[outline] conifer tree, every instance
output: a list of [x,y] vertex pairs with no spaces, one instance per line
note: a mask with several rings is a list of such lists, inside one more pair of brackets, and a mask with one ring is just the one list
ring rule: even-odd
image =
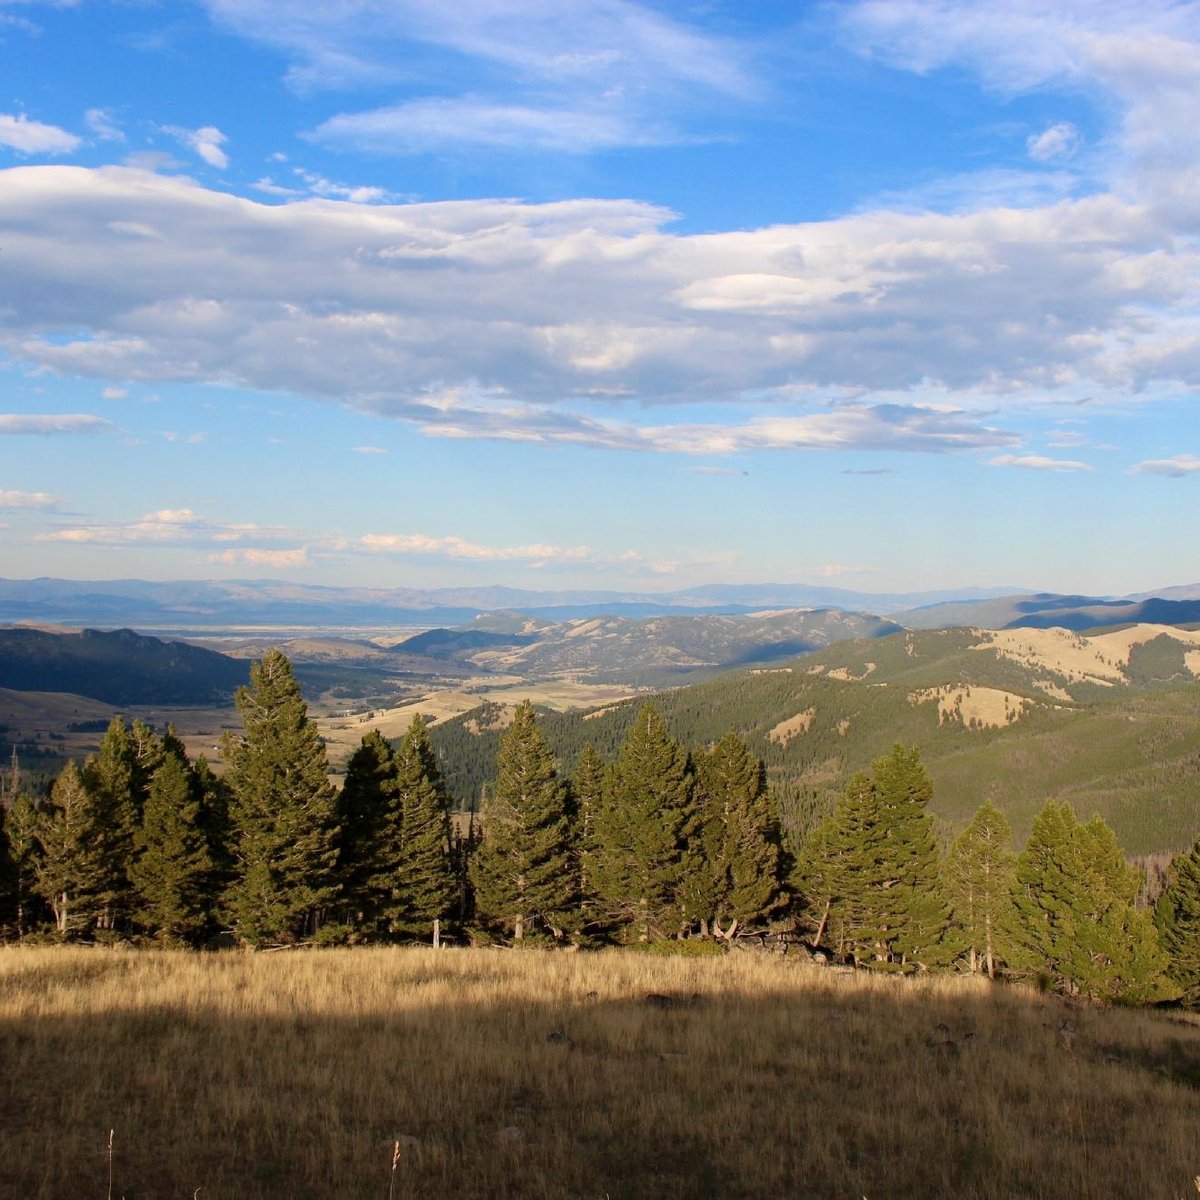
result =
[[395,756],[395,792],[384,830],[388,869],[392,874],[393,890],[384,912],[391,931],[409,935],[429,935],[434,923],[448,916],[457,893],[450,855],[449,798],[445,792],[425,721],[416,713]]
[[205,756],[200,754],[191,769],[200,803],[198,822],[203,832],[212,868],[212,889],[214,897],[223,895],[233,881],[234,871],[235,835],[232,825],[230,791],[227,781],[213,772]]
[[137,918],[143,926],[166,942],[194,942],[209,921],[212,902],[213,866],[201,820],[201,799],[197,781],[179,752],[166,752],[151,779],[137,838],[138,853],[130,872],[138,901]]
[[54,782],[48,802],[38,813],[37,837],[41,852],[38,857],[36,889],[51,907],[57,932],[65,937],[101,928],[114,903],[114,887],[124,886],[123,870],[115,869],[114,854],[117,832],[110,826],[108,809],[102,797],[88,788],[76,762],[70,759]]
[[764,918],[781,907],[785,899],[779,876],[781,859],[779,817],[765,779],[765,768],[736,733],[731,731],[695,761],[699,794],[703,799],[702,834],[707,892],[706,917],[712,920],[715,932],[731,938],[738,925],[747,925]]
[[226,908],[238,935],[252,944],[293,940],[318,930],[324,909],[336,898],[335,792],[328,781],[325,750],[285,655],[272,648],[251,669],[250,686],[239,689],[236,700],[245,727],[241,737],[226,737],[227,780],[231,791],[231,819],[236,838],[235,877],[226,897]]
[[37,888],[41,847],[37,837],[40,822],[38,809],[31,797],[25,792],[18,792],[5,816],[4,827],[11,872],[11,919],[13,932],[19,938],[34,929],[44,909]]
[[473,859],[472,871],[477,917],[511,932],[514,942],[543,927],[560,936],[578,905],[578,887],[569,818],[569,794],[540,731],[532,704],[527,700],[516,709],[512,723],[500,738],[496,779],[483,816],[483,839]]
[[378,931],[381,914],[386,907],[396,886],[395,871],[401,834],[388,828],[389,813],[401,816],[395,803],[397,770],[393,749],[379,731],[373,729],[363,736],[361,744],[348,761],[343,785],[337,801],[338,844],[338,877],[341,890],[341,903],[356,926],[369,937]]
[[583,746],[571,783],[571,815],[581,911],[584,925],[590,923],[595,914],[594,875],[597,850],[595,825],[597,813],[602,805],[605,773],[604,763],[594,746],[589,742]]
[[1177,856],[1171,864],[1168,884],[1156,907],[1155,916],[1162,947],[1168,959],[1167,975],[1182,991],[1182,1003],[1192,1008],[1200,1007],[1200,838],[1187,853]]
[[978,810],[966,828],[952,844],[944,865],[947,898],[952,908],[952,923],[966,947],[972,971],[980,970],[995,979],[997,960],[1005,957],[1013,919],[1012,893],[1015,880],[1016,856],[1010,847],[1011,829],[1004,815],[992,803],[985,803]]
[[649,702],[641,707],[616,760],[606,775],[603,802],[595,817],[596,847],[594,882],[603,916],[619,924],[625,937],[645,941],[679,931],[685,920],[679,901],[682,852],[695,829],[694,781],[686,751],[668,735],[657,710]]
[[1017,860],[1014,899],[1016,911],[1014,966],[1028,973],[1044,975],[1058,990],[1108,1001],[1139,1003],[1168,998],[1179,993],[1166,978],[1167,961],[1159,945],[1151,914],[1134,907],[1140,884],[1137,874],[1127,866],[1113,832],[1098,816],[1081,825],[1069,804],[1050,800],[1035,818],[1029,841]]

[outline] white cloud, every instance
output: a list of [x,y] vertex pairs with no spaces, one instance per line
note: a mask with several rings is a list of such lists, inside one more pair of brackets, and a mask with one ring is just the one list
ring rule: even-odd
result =
[[370,153],[422,153],[448,146],[474,147],[479,146],[571,153],[587,153],[623,146],[653,146],[677,141],[678,134],[660,123],[622,114],[604,106],[593,109],[538,107],[467,97],[452,99],[430,98],[364,112],[338,115],[324,122],[309,135],[315,142],[350,147]]
[[250,548],[224,551],[209,556],[209,562],[231,565],[241,563],[248,565],[280,569],[288,569],[309,566],[310,562],[307,546],[284,550],[267,550]]
[[385,448],[374,446],[357,446],[353,448],[355,453],[368,456],[381,456],[386,455],[390,452]]
[[125,141],[125,135],[116,122],[111,110],[97,107],[88,109],[85,114],[84,119],[85,123],[95,138],[102,141]]
[[1093,471],[1093,467],[1081,461],[1053,459],[1045,456],[1032,454],[1024,455],[1014,455],[1008,454],[989,459],[989,465],[1000,467],[1011,467],[1039,471],[1068,472]]
[[83,433],[87,434],[116,432],[116,426],[103,418],[90,414],[0,414],[0,434],[47,436],[61,434]]
[[205,163],[217,169],[226,169],[229,165],[229,157],[221,147],[227,140],[226,135],[216,127],[206,126],[196,129],[189,129],[176,126],[165,126],[164,130],[190,149]]
[[106,400],[119,400],[126,399],[129,394],[127,389],[114,386],[102,388],[101,397]]
[[439,537],[420,534],[366,534],[361,539],[361,546],[369,552],[406,556],[418,555],[477,561],[516,561],[535,562],[564,560],[578,562],[592,559],[592,553],[588,547],[563,547],[547,544],[535,544],[513,547],[492,547],[469,541],[453,535]]
[[1051,125],[1040,133],[1029,137],[1026,144],[1030,157],[1038,162],[1044,162],[1071,157],[1077,150],[1080,143],[1080,135],[1074,125],[1068,122],[1059,122]]
[[150,512],[135,520],[123,523],[82,523],[68,526],[40,535],[40,541],[119,546],[146,543],[166,545],[218,545],[239,542],[296,542],[294,531],[264,527],[248,522],[231,523],[212,521],[190,507],[165,508]]
[[[129,169],[16,167],[0,176],[0,294],[21,295],[20,306],[0,307],[0,346],[10,358],[38,368],[116,382],[200,381],[309,395],[410,422],[434,437],[479,437],[701,454],[768,448],[1001,449],[1017,444],[1004,412],[1081,394],[1101,400],[1200,383],[1200,344],[1191,314],[1200,250],[1142,205],[1103,195],[1022,211],[998,208],[953,215],[881,212],[754,230],[689,236],[669,231],[672,213],[631,201],[578,200],[538,205],[492,200],[364,206],[326,199],[267,205],[204,188],[192,180]],[[660,415],[686,406],[686,418]]]
[[1130,469],[1130,473],[1153,475],[1178,478],[1200,473],[1200,458],[1189,454],[1181,454],[1168,459],[1148,460],[1139,463]]
[[38,510],[58,507],[61,503],[60,497],[49,493],[39,492],[27,492],[12,490],[0,489],[0,509],[33,509]]
[[72,152],[82,143],[80,138],[58,127],[30,119],[23,114],[0,114],[0,145],[14,150],[23,155],[58,155]]

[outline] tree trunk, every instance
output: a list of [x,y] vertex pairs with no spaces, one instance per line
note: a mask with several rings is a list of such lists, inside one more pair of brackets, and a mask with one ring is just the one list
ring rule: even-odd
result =
[[985,919],[986,949],[986,966],[989,979],[995,980],[995,971],[993,950],[992,921],[990,913]]
[[831,907],[831,899],[827,899],[820,921],[813,940],[813,945],[818,946],[821,944],[825,931]]
[[524,927],[523,915],[517,915],[515,919],[514,928],[514,941],[520,941],[523,939]]

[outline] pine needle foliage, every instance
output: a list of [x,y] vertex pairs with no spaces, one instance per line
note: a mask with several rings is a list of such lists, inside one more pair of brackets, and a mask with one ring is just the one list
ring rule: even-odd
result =
[[1179,993],[1166,977],[1167,960],[1161,949],[1151,914],[1134,906],[1141,886],[1138,874],[1128,867],[1113,832],[1098,815],[1082,825],[1069,804],[1050,800],[1037,815],[1028,843],[1017,859],[1014,899],[1016,914],[1014,965],[1019,972],[1041,977],[1058,991],[1104,1001],[1136,1004],[1172,998]]
[[1167,976],[1182,990],[1182,1002],[1190,1008],[1200,1008],[1200,838],[1187,853],[1177,856],[1171,865],[1168,884],[1156,908],[1155,916],[1162,946],[1168,958]]
[[641,707],[617,758],[606,775],[602,804],[595,817],[596,847],[594,882],[602,916],[616,925],[624,939],[645,942],[676,933],[687,922],[677,896],[682,877],[681,861],[684,849],[695,832],[694,778],[687,751],[669,736],[656,708],[648,703]]
[[571,831],[569,788],[558,776],[556,766],[542,736],[532,704],[528,700],[517,708],[512,723],[500,739],[496,781],[483,812],[483,839],[471,864],[477,918],[510,933],[514,941],[521,941],[526,934],[544,930],[560,937],[578,910],[579,885]]
[[213,880],[213,866],[202,821],[202,800],[198,782],[184,759],[175,753],[166,753],[152,777],[136,840],[138,853],[129,870],[138,901],[137,918],[139,923],[167,943],[195,943],[209,922]]
[[396,886],[396,873],[402,836],[402,815],[396,800],[398,773],[395,755],[389,742],[375,729],[364,735],[360,746],[349,759],[343,784],[337,800],[338,845],[338,873],[342,903],[349,922],[363,935],[370,938],[380,932],[381,923]]
[[446,918],[455,902],[457,888],[450,854],[449,799],[445,792],[425,720],[416,713],[394,757],[395,784],[384,828],[385,872],[392,877],[392,891],[381,912],[392,932],[410,936],[430,934],[434,921]]
[[949,849],[944,866],[945,891],[952,910],[952,925],[964,947],[971,971],[981,971],[995,979],[998,963],[1006,960],[1014,915],[1012,896],[1016,869],[1016,856],[1011,847],[1011,829],[1004,815],[992,804],[984,803]]
[[697,795],[701,813],[706,903],[703,917],[728,934],[735,924],[746,926],[769,917],[787,902],[780,880],[781,855],[779,814],[767,785],[764,766],[732,730],[706,752],[696,755]]
[[249,944],[284,943],[315,933],[324,911],[335,899],[336,832],[333,788],[328,782],[325,750],[285,655],[273,649],[251,668],[250,685],[238,690],[236,702],[245,727],[241,737],[227,737],[225,756],[232,803],[231,816],[236,839],[235,878],[226,896],[226,907],[236,933]]

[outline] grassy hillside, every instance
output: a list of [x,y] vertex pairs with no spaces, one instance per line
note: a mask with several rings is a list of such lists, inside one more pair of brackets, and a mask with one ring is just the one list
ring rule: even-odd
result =
[[786,958],[663,959],[625,952],[591,954],[387,949],[265,955],[0,948],[0,1059],[5,1065],[6,1105],[0,1128],[0,1194],[32,1200],[91,1196],[413,1200],[540,1197],[544,1200],[718,1200],[756,1197],[907,1198],[1173,1200],[1192,1194],[1200,1165],[1200,1029],[1146,1012],[1066,1009],[1059,1001],[966,978],[911,979],[835,973]]
[[[1084,816],[1100,811],[1132,854],[1184,848],[1200,831],[1200,686],[1188,671],[1181,683],[1175,651],[1156,646],[1154,630],[1103,641],[1037,634],[1038,659],[1012,657],[1028,649],[1025,635],[1002,643],[1002,654],[977,631],[950,630],[899,635],[867,642],[843,643],[780,667],[731,673],[709,682],[659,694],[655,699],[675,737],[692,746],[706,745],[735,728],[765,762],[793,833],[801,833],[830,807],[853,771],[865,768],[896,741],[920,746],[935,784],[933,808],[949,830],[960,827],[986,798],[1007,811],[1017,837],[1025,838],[1035,812],[1049,796],[1071,800]],[[436,727],[434,735],[452,793],[469,803],[492,776],[503,711],[493,704]],[[586,741],[611,758],[626,734],[639,701],[629,701],[592,713],[546,713],[543,727],[550,745],[569,772]]]

